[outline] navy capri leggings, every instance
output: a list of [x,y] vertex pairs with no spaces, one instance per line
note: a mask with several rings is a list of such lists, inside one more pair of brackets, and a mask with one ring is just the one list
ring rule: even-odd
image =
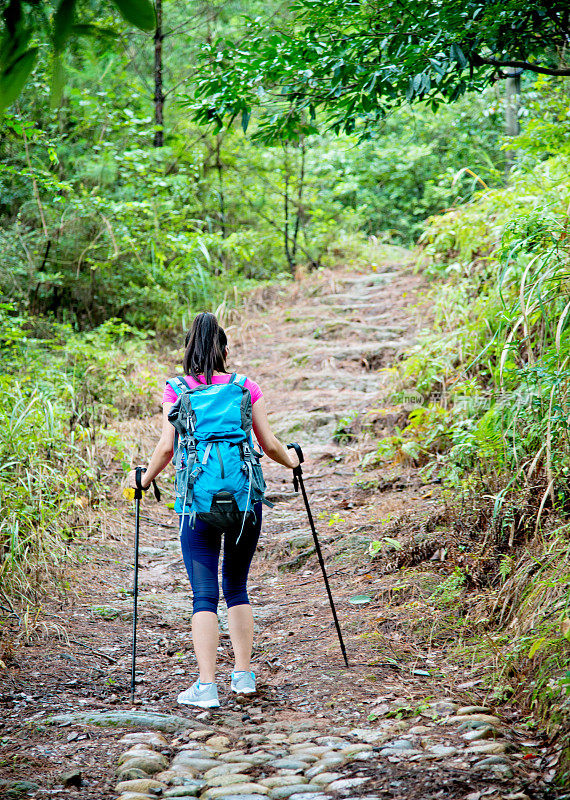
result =
[[[190,527],[189,516],[185,516],[181,532],[181,545],[184,562],[193,591],[193,612],[206,611],[216,613],[219,600],[218,565],[221,548],[222,533],[218,530],[198,519]],[[222,589],[228,609],[236,605],[249,604],[247,581],[250,566],[260,535],[262,517],[261,502],[254,505],[255,521],[247,521],[240,539],[236,544],[240,529],[224,533],[224,547],[222,567]]]

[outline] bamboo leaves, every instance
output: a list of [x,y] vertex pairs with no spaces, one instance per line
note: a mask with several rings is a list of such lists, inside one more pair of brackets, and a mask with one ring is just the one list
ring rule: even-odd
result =
[[12,104],[18,97],[34,67],[38,52],[37,47],[30,48],[16,54],[11,58],[4,55],[8,51],[3,46],[0,68],[0,111]]
[[125,20],[132,25],[144,31],[152,31],[156,26],[156,17],[153,4],[148,0],[113,0],[114,5],[116,6]]
[[52,32],[52,39],[54,50],[57,54],[61,53],[71,33],[74,24],[75,8],[78,0],[61,0],[53,17]]
[[[10,106],[17,98],[34,70],[41,48],[48,49],[52,63],[52,104],[58,104],[61,98],[65,77],[63,62],[63,53],[70,40],[82,36],[115,36],[116,32],[108,28],[98,26],[93,19],[77,19],[78,11],[85,12],[85,6],[78,0],[60,0],[54,12],[50,14],[52,6],[45,0],[39,0],[31,5],[21,0],[11,0],[3,15],[3,30],[0,41],[0,113]],[[113,4],[127,23],[143,31],[153,31],[156,25],[156,18],[153,4],[148,0],[111,0]]]
[[561,349],[561,345],[562,333],[565,327],[566,322],[568,315],[570,311],[570,302],[568,302],[564,308],[561,314],[557,323],[556,330],[555,340],[556,348],[560,355]]

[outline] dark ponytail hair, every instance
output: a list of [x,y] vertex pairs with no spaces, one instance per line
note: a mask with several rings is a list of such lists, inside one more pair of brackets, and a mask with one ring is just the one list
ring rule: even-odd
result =
[[216,316],[209,312],[201,312],[195,318],[191,328],[186,335],[183,368],[186,375],[190,375],[198,381],[198,376],[203,374],[207,384],[212,384],[212,375],[214,371],[226,373],[224,352],[227,345],[227,338],[224,330],[219,326]]

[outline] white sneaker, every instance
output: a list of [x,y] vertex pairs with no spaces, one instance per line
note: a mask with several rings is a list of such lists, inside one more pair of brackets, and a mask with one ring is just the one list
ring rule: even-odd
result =
[[197,706],[203,708],[212,708],[220,706],[218,695],[217,686],[214,682],[201,684],[199,679],[186,690],[179,694],[177,700],[179,704]]
[[238,694],[255,694],[256,692],[255,674],[251,671],[233,671],[231,677],[231,690]]

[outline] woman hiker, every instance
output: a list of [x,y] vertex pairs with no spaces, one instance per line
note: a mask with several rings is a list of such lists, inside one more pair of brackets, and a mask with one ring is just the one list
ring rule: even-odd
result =
[[[199,670],[199,679],[177,697],[179,703],[207,708],[219,706],[216,678],[216,659],[219,635],[217,609],[219,599],[218,568],[222,537],[219,529],[187,513],[183,513],[181,519],[181,545],[184,561],[193,591],[192,637]],[[247,580],[251,561],[256,549],[261,527],[261,501],[253,506],[254,514],[249,516],[240,537],[240,530],[229,528],[224,535],[224,550],[222,566],[222,587],[228,610],[228,626],[235,659],[235,667],[231,675],[231,690],[239,694],[253,694],[256,690],[254,673],[250,670],[253,639],[253,616],[247,593]],[[228,348],[226,335],[213,313],[203,312],[196,316],[186,338],[183,362],[184,380],[191,390],[202,384],[228,383],[232,377],[227,370]],[[244,385],[251,395],[253,431],[264,453],[276,462],[293,470],[299,463],[296,453],[284,447],[271,431],[262,392],[258,384],[247,378]],[[175,429],[167,417],[178,395],[168,382],[163,394],[163,422],[161,436],[141,480],[145,490],[173,458]],[[136,489],[136,477],[134,469],[128,476],[128,484]]]

